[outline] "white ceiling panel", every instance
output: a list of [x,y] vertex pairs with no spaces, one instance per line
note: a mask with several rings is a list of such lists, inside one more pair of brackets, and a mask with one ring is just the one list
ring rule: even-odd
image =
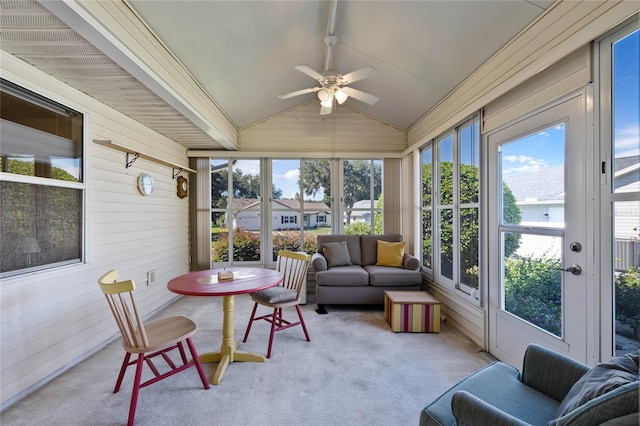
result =
[[[338,0],[335,27],[337,43],[332,49],[333,69],[342,75],[371,64],[378,71],[375,76],[355,82],[350,86],[381,98],[375,105],[368,105],[350,97],[345,105],[403,130],[408,129],[482,64],[545,11],[554,2],[543,0],[403,1],[358,1]],[[282,100],[279,94],[317,86],[314,79],[294,69],[295,65],[307,65],[319,72],[323,71],[326,54],[325,38],[333,3],[325,0],[287,1],[243,1],[127,0],[132,22],[138,17],[182,64],[236,128],[243,128],[317,98],[315,92]],[[57,10],[32,0],[0,0],[2,8],[2,49],[24,60],[189,147],[219,149],[224,147],[196,126],[192,126],[189,140],[179,139],[185,134],[171,128],[171,123],[178,120],[183,130],[190,120],[163,101],[164,97],[147,84],[141,84],[122,68],[110,52],[101,52],[73,30],[82,31],[49,12]],[[174,118],[170,120],[150,120],[157,116]]]

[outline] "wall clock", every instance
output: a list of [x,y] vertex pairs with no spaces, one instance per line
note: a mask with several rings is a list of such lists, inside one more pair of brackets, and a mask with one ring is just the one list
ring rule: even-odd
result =
[[182,176],[178,176],[177,181],[177,194],[180,199],[184,198],[188,196],[188,180]]
[[151,195],[154,189],[154,181],[152,176],[148,174],[143,173],[138,176],[137,183],[138,188],[139,192],[143,195]]

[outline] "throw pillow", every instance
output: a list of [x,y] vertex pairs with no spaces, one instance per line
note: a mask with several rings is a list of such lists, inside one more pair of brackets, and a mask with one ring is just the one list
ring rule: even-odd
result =
[[638,381],[638,353],[614,358],[607,362],[601,363],[593,367],[582,376],[571,388],[561,403],[556,412],[556,418],[562,417],[591,400],[629,383]]
[[379,240],[377,242],[377,266],[381,266],[402,267],[406,242],[390,242]]
[[325,243],[323,246],[323,254],[327,260],[327,264],[329,268],[339,266],[351,266],[352,264],[349,252],[347,246],[347,242],[341,241],[343,242],[339,242]]

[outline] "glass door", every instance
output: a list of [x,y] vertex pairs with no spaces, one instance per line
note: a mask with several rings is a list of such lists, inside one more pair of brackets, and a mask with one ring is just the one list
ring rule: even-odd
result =
[[490,134],[487,139],[489,152],[489,260],[489,340],[491,352],[503,361],[519,366],[526,346],[530,343],[537,343],[571,355],[575,359],[586,360],[586,245],[585,212],[586,193],[584,109],[583,96],[577,96]]
[[602,321],[601,358],[605,359],[637,351],[640,347],[640,72],[640,26],[637,16],[599,41],[600,125],[601,150],[600,165],[601,214],[603,218],[601,268],[602,272],[601,297]]

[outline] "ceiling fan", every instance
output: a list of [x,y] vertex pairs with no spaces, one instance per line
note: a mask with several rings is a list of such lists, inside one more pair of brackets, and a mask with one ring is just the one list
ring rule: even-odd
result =
[[350,84],[360,80],[374,76],[378,72],[371,66],[367,66],[344,75],[338,73],[332,69],[332,64],[331,49],[337,42],[337,37],[333,34],[337,5],[337,1],[333,1],[329,18],[328,33],[324,40],[326,47],[325,67],[323,72],[318,72],[307,65],[298,65],[293,68],[303,73],[316,80],[321,85],[315,87],[303,89],[279,95],[279,99],[286,99],[304,94],[316,92],[321,104],[320,115],[327,115],[332,113],[334,104],[334,99],[338,104],[342,104],[350,97],[370,105],[376,104],[379,99],[378,97],[347,86]]

